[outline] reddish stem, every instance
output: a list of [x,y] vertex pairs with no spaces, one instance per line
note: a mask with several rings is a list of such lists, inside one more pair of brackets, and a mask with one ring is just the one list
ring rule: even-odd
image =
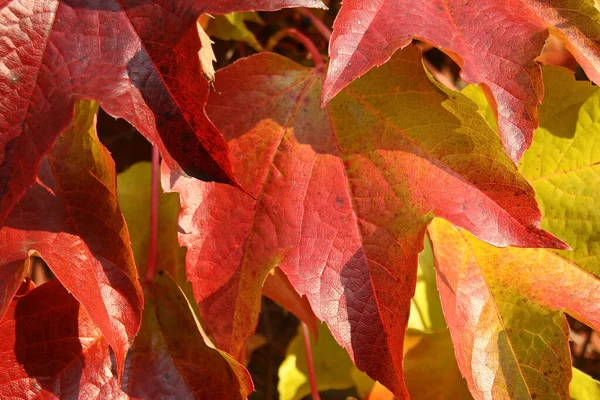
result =
[[159,199],[159,178],[160,156],[158,147],[154,144],[152,155],[151,189],[150,231],[149,253],[145,281],[148,284],[153,283],[156,272],[157,249],[158,231]]
[[308,369],[309,379],[311,390],[313,400],[320,400],[320,397],[317,385],[315,372],[314,367],[312,351],[311,345],[310,334],[308,326],[302,321],[303,336],[306,354],[306,357]]
[[313,42],[306,36],[297,30],[293,28],[287,28],[289,29],[284,29],[277,32],[269,38],[265,50],[272,51],[273,49],[283,38],[288,37],[292,38],[296,40],[304,45],[311,55],[314,63],[317,70],[322,71],[324,70],[324,62],[322,57],[319,51]]
[[305,8],[298,8],[298,12],[304,16],[310,19],[315,28],[319,31],[324,38],[329,42],[332,34],[331,29],[328,27],[317,17],[309,10]]

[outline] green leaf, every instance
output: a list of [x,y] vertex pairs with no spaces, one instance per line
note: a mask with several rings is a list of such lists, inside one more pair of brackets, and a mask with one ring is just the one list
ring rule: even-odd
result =
[[[325,324],[320,324],[317,343],[312,342],[313,361],[317,383],[319,391],[323,391],[335,389],[345,389],[356,387],[360,395],[366,395],[374,383],[370,378],[355,367],[348,354],[342,347],[338,345]],[[280,367],[278,389],[281,400],[295,400],[303,398],[311,393],[310,386],[307,378],[308,374],[302,328],[300,327],[297,335],[290,344],[286,358]]]
[[[148,259],[150,231],[151,174],[151,164],[147,162],[141,162],[132,166],[117,176],[117,190],[119,206],[126,220],[130,235],[135,260],[140,276],[144,278]],[[181,285],[186,282],[185,271],[185,248],[179,246],[177,235],[177,220],[180,210],[179,197],[177,193],[165,193],[161,191],[159,198],[159,208],[157,262],[157,270],[166,270]]]
[[592,400],[600,398],[600,382],[594,379],[588,375],[575,368],[572,369],[573,375],[572,380],[570,386],[570,394],[572,400]]
[[[520,162],[519,169],[533,186],[543,215],[541,227],[551,232],[565,241],[572,247],[573,251],[555,251],[559,254],[600,277],[600,213],[597,206],[600,202],[600,132],[600,90],[586,81],[576,81],[573,72],[563,67],[551,66],[543,66],[543,72],[545,92],[543,102],[539,108],[539,126],[534,133],[533,143]],[[491,109],[482,91],[476,85],[470,85],[462,92],[479,105],[479,111],[490,124],[495,123]]]
[[600,189],[600,90],[588,82],[577,82],[572,72],[564,68],[548,66],[543,69],[545,88],[544,103],[539,107],[540,127],[535,131],[533,143],[520,162],[520,170],[533,186],[543,215],[542,227],[563,239],[573,248],[573,252],[567,251],[556,251],[562,256],[577,263],[581,267],[600,277]]
[[411,302],[411,308],[408,326],[409,329],[432,333],[447,330],[437,288],[434,266],[434,261],[430,241],[425,237],[424,245],[424,249],[419,255],[417,279],[415,294]]
[[258,52],[263,51],[263,48],[254,35],[246,26],[245,22],[251,22],[264,24],[257,12],[238,12],[229,14],[215,16],[215,18],[209,21],[205,30],[208,35],[223,40],[230,40],[241,41],[246,43]]

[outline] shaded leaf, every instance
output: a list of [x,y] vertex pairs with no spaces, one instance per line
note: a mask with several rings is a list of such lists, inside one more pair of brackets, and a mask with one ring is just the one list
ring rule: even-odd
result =
[[429,239],[425,236],[424,249],[419,255],[417,278],[415,293],[411,302],[411,310],[408,324],[408,328],[416,331],[432,333],[433,332],[439,332],[447,330],[437,288],[433,255]]
[[466,383],[457,365],[450,333],[446,330],[430,333],[419,332],[409,329],[405,337],[404,367],[406,384],[412,400],[453,400],[457,399],[466,400],[472,398]]
[[[335,340],[325,324],[320,324],[317,342],[312,340],[313,363],[319,392],[336,389],[346,389],[356,387],[360,377],[354,375],[364,374],[357,370],[347,353]],[[311,394],[311,389],[308,380],[308,367],[306,361],[306,355],[303,337],[302,328],[300,327],[297,335],[289,346],[286,358],[279,369],[279,374],[278,392],[281,400],[300,400]],[[369,382],[368,387],[373,386],[373,381],[364,376]]]
[[47,0],[1,0],[0,5],[0,37],[5,38],[0,46],[0,186],[0,224],[29,185],[34,184],[41,159],[50,149],[59,134],[67,128],[72,118],[75,103],[82,98],[96,99],[109,114],[126,119],[152,142],[159,146],[161,153],[172,168],[181,168],[189,175],[204,179],[235,183],[231,169],[226,141],[205,115],[203,108],[207,98],[208,84],[201,76],[201,63],[198,55],[201,45],[196,22],[202,12],[226,12],[259,9],[271,10],[291,6],[322,6],[320,0],[229,0],[225,1],[169,0],[152,1],[148,0]]
[[453,343],[445,321],[438,292],[434,264],[434,259],[430,241],[426,236],[424,250],[419,256],[419,264],[415,294],[411,303],[411,312],[408,324],[409,328],[404,339],[404,370],[407,387],[412,399],[417,400],[459,399],[464,400],[472,398],[469,392],[468,387],[458,367],[454,353]]
[[14,299],[5,317],[0,323],[1,351],[3,355],[0,359],[0,398],[13,398],[17,396],[24,398],[105,398],[116,399],[120,398],[114,366],[111,362],[108,343],[80,303],[62,287],[58,280],[54,280],[33,289],[25,295]]
[[199,323],[184,294],[171,277],[167,273],[161,272],[156,277],[154,284],[145,289],[145,296],[146,305],[144,309],[143,325],[127,359],[122,388],[130,397],[149,399],[167,397],[181,399],[186,398],[245,399],[253,390],[253,384],[246,369],[224,352],[210,347],[205,343]]
[[442,49],[463,68],[461,76],[468,82],[479,83],[493,103],[493,107],[507,151],[513,160],[518,160],[531,143],[533,130],[538,126],[536,108],[541,101],[543,90],[541,74],[535,58],[540,55],[549,30],[564,43],[593,81],[600,82],[600,48],[597,39],[600,34],[600,14],[591,0],[500,0],[480,1],[458,0],[376,0],[346,0],[337,16],[330,45],[331,64],[324,88],[323,100],[328,101],[355,79],[373,67],[385,63],[397,49],[407,46],[413,38],[426,41]]
[[[41,163],[37,180],[13,209],[0,233],[0,242],[3,248],[0,252],[0,270],[7,271],[17,264],[25,269],[29,256],[36,255],[42,258],[65,287],[85,308],[115,352],[118,367],[121,371],[126,352],[140,325],[143,300],[125,221],[119,210],[116,192],[116,174],[114,164],[106,148],[99,142],[95,129],[96,116],[98,104],[88,101],[81,101],[77,106],[75,118],[71,126],[57,141],[51,152]],[[2,299],[3,305],[10,301],[12,293]]]
[[233,165],[244,187],[257,197],[257,201],[221,184],[209,184],[183,177],[163,166],[163,188],[181,193],[180,243],[188,248],[186,269],[203,317],[219,347],[237,355],[255,327],[260,305],[260,288],[268,270],[280,266],[299,293],[307,296],[317,317],[327,322],[336,340],[346,348],[359,368],[401,396],[407,395],[402,376],[403,338],[415,285],[418,253],[422,248],[425,229],[435,214],[448,219],[495,245],[544,246],[566,247],[562,242],[538,228],[540,215],[532,190],[502,149],[501,141],[477,113],[475,104],[462,95],[442,88],[431,82],[423,70],[418,50],[412,47],[398,53],[389,63],[365,76],[340,94],[325,110],[320,107],[321,74],[270,53],[247,58],[217,72],[216,90],[207,108],[210,117],[229,140]]
[[[137,266],[139,276],[145,277],[148,258],[150,231],[151,175],[151,164],[143,161],[132,166],[127,170],[119,174],[117,178],[117,191],[120,208],[126,221],[131,239],[131,245]],[[180,211],[179,195],[172,193],[165,193],[161,192],[159,196],[158,241],[157,245],[156,270],[165,270],[177,281],[180,286],[186,282],[185,269],[185,248],[179,246],[177,235],[177,217]]]
[[306,297],[299,294],[290,283],[285,274],[279,267],[274,267],[268,274],[263,284],[262,291],[263,295],[279,303],[282,307],[291,312],[300,320],[306,324],[315,337],[317,337],[318,325],[320,321],[316,317]]
[[536,130],[531,148],[525,154],[519,167],[523,174],[536,190],[536,196],[543,214],[542,227],[562,238],[573,248],[574,252],[560,251],[559,254],[600,277],[600,211],[597,206],[600,202],[600,96],[600,90],[588,82],[576,82],[572,72],[564,68],[548,66],[543,69],[546,91],[544,101],[539,109],[540,119],[540,127]]
[[[576,81],[572,72],[564,68],[553,66],[544,66],[543,70],[546,92],[544,101],[540,107],[540,127],[536,130],[531,148],[525,154],[519,165],[520,170],[536,189],[536,198],[543,212],[541,226],[559,236],[571,245],[573,251],[555,251],[559,254],[600,277],[600,216],[596,205],[600,200],[597,188],[600,184],[600,116],[597,111],[600,100],[600,91],[589,83]],[[476,86],[468,86],[463,92],[478,104],[481,115],[489,115],[490,107],[481,91]]]
[[252,32],[248,30],[245,24],[247,21],[262,24],[263,22],[259,15],[255,12],[239,12],[215,17],[214,19],[209,20],[205,30],[209,36],[224,40],[229,40],[242,41],[249,45],[257,52],[263,51],[262,45],[258,41]]
[[568,341],[569,328],[562,309],[596,329],[600,329],[600,313],[597,306],[600,296],[600,280],[596,277],[547,249],[496,248],[477,239],[465,231],[439,219],[435,219],[429,227],[436,263],[439,289],[445,316],[452,335],[458,364],[466,378],[471,392],[476,399],[492,397],[545,399],[558,398],[566,399],[571,378],[571,362]]

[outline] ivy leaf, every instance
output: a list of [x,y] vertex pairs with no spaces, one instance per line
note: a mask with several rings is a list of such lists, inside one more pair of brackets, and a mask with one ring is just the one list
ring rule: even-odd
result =
[[145,289],[145,303],[143,325],[128,356],[122,388],[131,398],[195,398],[244,399],[254,390],[249,374],[244,367],[222,351],[209,347],[205,342],[199,323],[183,292],[168,274],[162,271],[157,275],[154,284]]
[[[70,128],[59,138],[51,152],[41,163],[37,180],[14,208],[0,231],[0,270],[13,272],[19,265],[22,269],[19,274],[10,274],[11,279],[27,272],[28,260],[33,254],[42,258],[65,287],[83,305],[114,351],[120,373],[129,346],[140,326],[143,300],[125,221],[119,210],[116,193],[116,175],[114,163],[109,153],[99,141],[95,129],[97,103],[82,100],[76,107],[76,116]],[[6,285],[14,291],[6,291],[0,302],[4,311],[21,281],[14,281]]]
[[170,166],[202,179],[234,183],[226,141],[204,114],[209,85],[201,76],[202,66],[198,55],[201,45],[196,21],[202,12],[229,13],[235,11],[261,9],[271,10],[293,6],[323,6],[319,0],[247,0],[243,1],[151,0],[57,0],[41,1],[2,0],[0,4],[0,37],[5,38],[0,45],[0,214],[0,225],[27,188],[35,182],[38,166],[60,133],[67,128],[73,116],[74,105],[80,98],[96,99],[109,114],[126,119],[159,148]]
[[216,90],[207,108],[210,117],[229,140],[234,168],[244,186],[257,197],[257,201],[224,185],[188,179],[164,167],[162,180],[164,189],[181,193],[180,243],[188,247],[187,272],[203,317],[218,346],[237,356],[256,323],[260,302],[260,289],[266,273],[275,266],[280,266],[299,293],[307,296],[317,317],[327,322],[336,340],[347,349],[357,366],[401,396],[407,395],[402,374],[403,339],[415,285],[418,253],[422,249],[425,230],[434,216],[442,216],[495,245],[566,247],[561,241],[538,228],[540,216],[533,191],[504,152],[501,141],[477,112],[475,104],[460,94],[436,86],[424,72],[418,49],[411,47],[397,54],[390,62],[354,83],[324,109],[320,108],[322,74],[270,53],[246,58],[218,72]]
[[75,298],[65,290],[58,280],[53,280],[40,286],[13,300],[4,319],[0,322],[1,350],[3,355],[0,359],[0,398],[11,398],[16,394],[28,398],[102,398],[120,399],[115,370],[112,365],[107,341],[85,310]]
[[600,82],[600,48],[597,39],[600,34],[600,13],[591,0],[510,0],[471,1],[467,0],[431,0],[424,1],[402,0],[349,0],[344,2],[335,22],[330,47],[331,63],[324,89],[323,99],[327,102],[351,82],[373,67],[384,64],[397,49],[407,46],[413,38],[429,42],[445,51],[463,68],[461,76],[468,82],[479,83],[492,103],[506,149],[513,160],[518,160],[531,143],[533,130],[538,126],[536,106],[540,103],[543,93],[542,78],[535,58],[540,55],[549,30],[562,41],[593,81]]
[[436,218],[429,227],[436,262],[438,286],[446,319],[452,335],[457,361],[474,397],[480,399],[491,397],[544,399],[551,398],[569,399],[568,389],[571,378],[571,361],[568,343],[569,328],[562,309],[595,329],[600,329],[600,314],[597,305],[600,300],[600,279],[547,249],[496,248],[485,243],[445,221]]

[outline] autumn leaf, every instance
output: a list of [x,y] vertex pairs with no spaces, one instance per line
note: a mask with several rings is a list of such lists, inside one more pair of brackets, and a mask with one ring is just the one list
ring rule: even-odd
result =
[[540,216],[533,191],[504,152],[499,138],[479,115],[476,106],[464,96],[435,85],[424,72],[417,49],[410,47],[342,92],[326,109],[320,108],[321,74],[273,54],[263,54],[244,59],[218,72],[216,90],[207,107],[208,114],[228,139],[235,173],[257,200],[220,184],[202,182],[181,176],[164,165],[162,181],[164,189],[181,193],[180,243],[188,248],[186,269],[203,317],[220,348],[237,355],[255,327],[260,303],[260,288],[267,272],[274,266],[280,266],[299,293],[307,296],[317,317],[327,322],[336,340],[347,349],[357,366],[401,396],[407,395],[402,375],[402,345],[416,278],[417,256],[422,247],[425,229],[434,216],[444,217],[494,245],[543,246],[566,248],[562,242],[538,228]]
[[7,399],[16,393],[31,398],[98,398],[103,399],[154,398],[166,396],[204,398],[208,395],[226,399],[245,398],[254,388],[246,370],[225,353],[207,346],[199,330],[197,321],[184,295],[171,278],[162,273],[151,287],[145,290],[146,304],[142,329],[128,355],[122,384],[119,388],[115,369],[112,363],[108,343],[80,303],[60,285],[58,280],[51,281],[14,300],[0,326],[3,356],[0,360],[0,396]]
[[466,383],[457,364],[450,334],[445,321],[437,287],[433,253],[429,239],[425,237],[424,249],[419,255],[419,261],[416,290],[411,303],[411,310],[407,332],[404,339],[404,362],[403,367],[408,390],[413,400],[452,400],[456,399],[467,400],[472,398],[470,394]]
[[543,68],[544,81],[546,89],[545,99],[539,109],[540,127],[536,130],[531,148],[525,154],[519,166],[520,170],[536,190],[536,197],[543,213],[542,227],[560,237],[572,247],[573,251],[558,251],[557,253],[596,275],[600,277],[600,213],[598,209],[600,202],[600,119],[598,112],[600,104],[600,90],[588,82],[577,82],[572,72],[564,68],[548,66]]
[[355,79],[373,67],[384,64],[395,51],[408,45],[413,38],[426,41],[442,49],[463,68],[461,76],[468,82],[478,83],[492,102],[506,149],[513,160],[518,160],[531,143],[532,134],[538,123],[536,108],[541,101],[543,93],[542,78],[535,58],[540,55],[549,31],[562,41],[593,81],[600,82],[600,48],[597,39],[600,34],[600,13],[591,0],[498,0],[480,1],[458,0],[430,0],[424,1],[402,0],[345,0],[337,16],[330,45],[331,64],[324,87],[323,100],[328,101]]
[[145,289],[145,307],[142,327],[128,356],[122,388],[130,397],[148,399],[169,397],[179,399],[187,398],[244,399],[254,390],[251,379],[245,368],[222,351],[209,347],[202,336],[200,325],[193,312],[184,294],[171,277],[166,273],[160,272],[152,285]]
[[[576,81],[572,71],[557,66],[543,66],[543,73],[546,92],[544,101],[540,106],[540,126],[536,129],[531,148],[524,155],[519,165],[519,169],[536,190],[536,198],[543,212],[542,227],[559,236],[571,245],[573,251],[555,251],[561,255],[600,277],[600,245],[600,219],[596,205],[600,200],[600,194],[597,189],[600,185],[600,151],[597,144],[600,140],[600,117],[597,113],[597,108],[600,101],[600,91],[589,83]],[[480,114],[485,115],[489,123],[490,107],[483,93],[476,86],[470,85],[462,91],[478,105]]]
[[[599,90],[586,82],[576,82],[572,72],[560,67],[543,67],[546,96],[540,108],[540,127],[535,131],[533,144],[525,154],[519,166],[535,187],[537,198],[544,212],[542,226],[565,238],[573,248],[572,252],[537,249],[495,249],[442,222],[437,222],[430,227],[438,269],[438,283],[447,320],[450,327],[459,364],[470,385],[471,391],[478,399],[492,392],[502,396],[534,395],[540,398],[567,398],[571,376],[571,361],[567,343],[568,329],[562,309],[598,330],[597,293],[599,281],[597,238],[600,227],[597,208],[593,205],[597,196],[599,155],[597,149],[600,118],[597,113]],[[577,397],[587,391],[591,393],[598,388],[574,372],[577,377],[570,385]],[[489,107],[482,92],[472,87],[464,91],[480,105],[480,113],[489,117]],[[480,343],[484,329],[488,334],[484,346]],[[479,321],[474,325],[468,321]]]
[[111,363],[108,343],[80,303],[62,287],[58,280],[54,280],[33,289],[25,295],[13,300],[4,319],[0,323],[1,350],[3,355],[0,359],[0,398],[12,398],[16,395],[23,398],[102,398],[119,399],[119,394],[116,373]]
[[[0,232],[0,266],[4,279],[3,286],[12,289],[3,291],[4,297],[0,299],[1,310],[5,310],[21,280],[14,280],[27,272],[29,256],[35,255],[42,258],[65,287],[84,307],[115,353],[119,373],[122,369],[125,355],[140,325],[143,300],[125,221],[118,208],[116,192],[116,171],[110,154],[98,140],[95,128],[98,104],[82,100],[76,107],[76,116],[71,126],[57,141],[53,149],[41,163],[37,180],[13,209]],[[20,267],[20,273],[12,273]]]
[[208,84],[201,76],[201,64],[198,53],[201,47],[196,21],[202,12],[219,13],[260,9],[270,10],[293,6],[323,6],[319,0],[229,0],[225,1],[171,0],[167,1],[131,0],[60,0],[42,1],[1,0],[0,5],[0,37],[5,38],[0,45],[0,183],[0,224],[29,185],[34,183],[41,160],[71,121],[75,103],[82,98],[98,100],[103,109],[113,116],[125,118],[152,142],[159,146],[162,155],[173,169],[180,168],[189,175],[203,179],[234,183],[226,141],[205,115],[203,108],[207,98]]
[[567,399],[569,383],[571,379],[571,361],[568,343],[569,328],[562,309],[596,329],[600,329],[600,313],[597,306],[600,292],[600,279],[546,249],[497,248],[482,242],[466,232],[436,218],[429,228],[435,255],[439,289],[445,316],[451,333],[458,363],[467,380],[471,392],[475,398],[501,397],[543,399],[556,398]]

